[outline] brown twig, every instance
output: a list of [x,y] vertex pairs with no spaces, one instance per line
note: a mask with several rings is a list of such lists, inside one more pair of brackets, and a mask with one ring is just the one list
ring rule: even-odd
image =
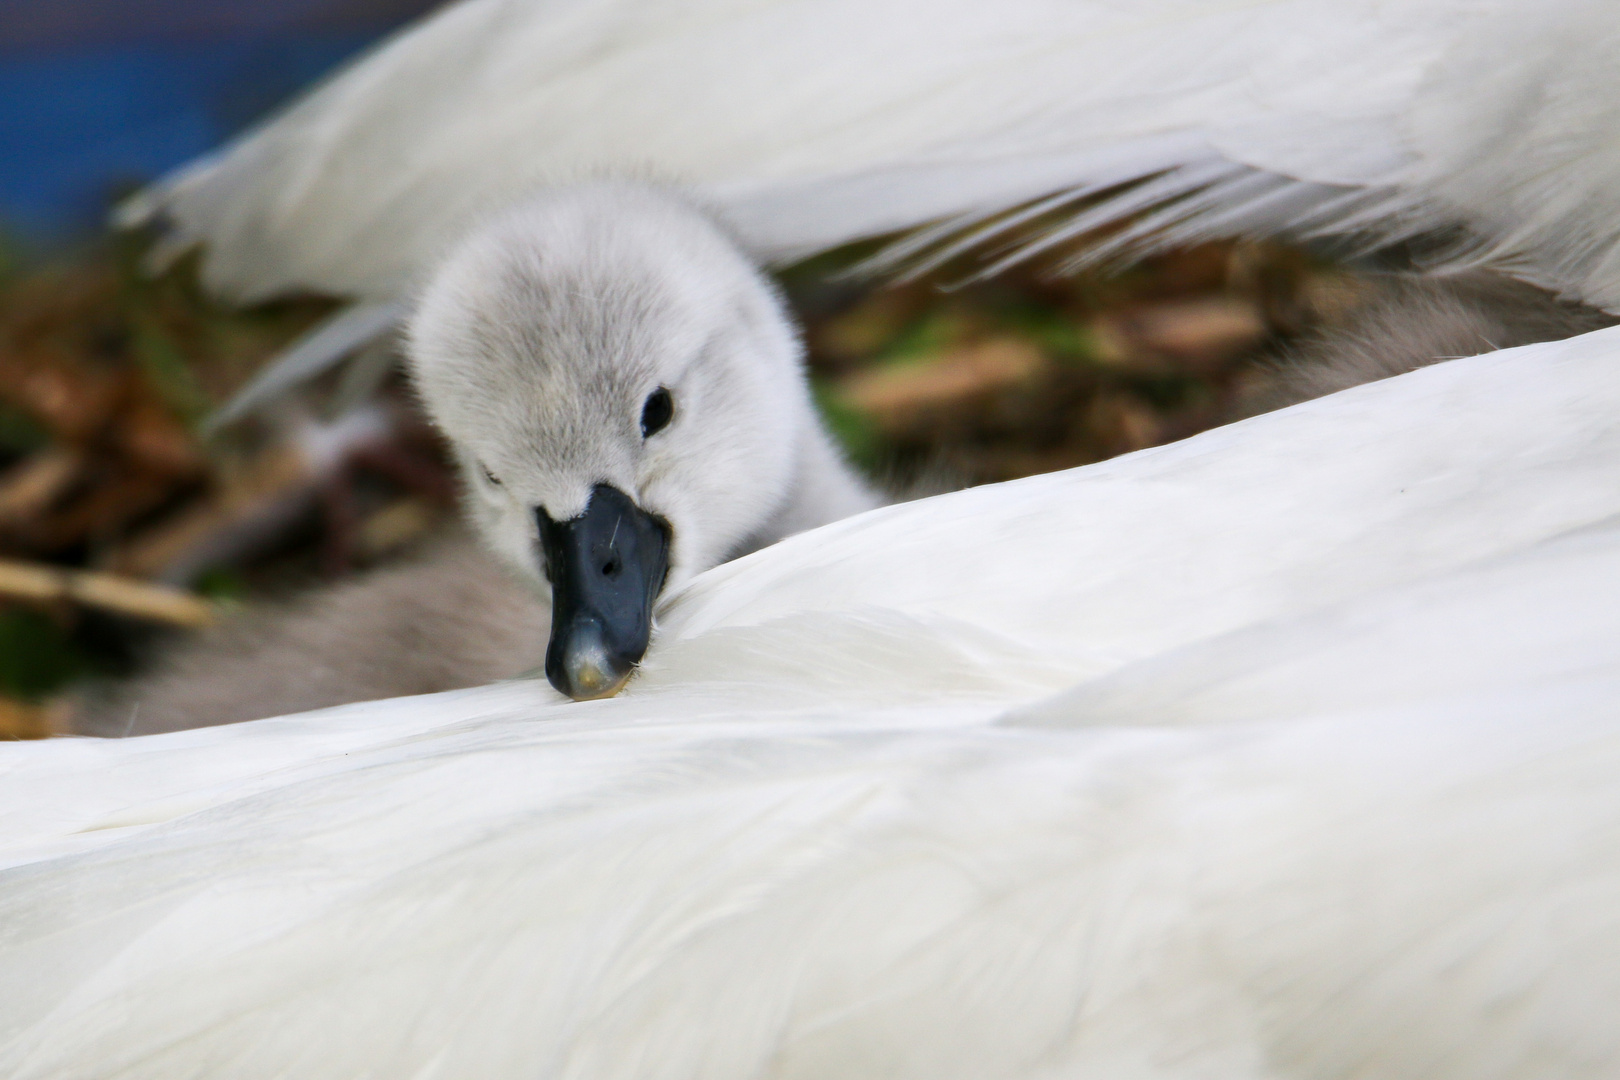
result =
[[208,602],[185,591],[104,573],[68,570],[43,564],[0,559],[0,596],[39,602],[70,601],[144,619],[191,627],[202,627],[214,622],[214,610]]
[[75,481],[85,465],[83,454],[74,449],[54,448],[36,454],[0,476],[0,520],[21,520],[41,513],[67,488]]

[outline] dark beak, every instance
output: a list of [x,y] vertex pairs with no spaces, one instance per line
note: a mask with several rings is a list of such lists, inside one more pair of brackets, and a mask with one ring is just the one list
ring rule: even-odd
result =
[[648,648],[653,605],[664,583],[668,562],[669,526],[639,508],[628,495],[607,484],[596,485],[581,516],[562,522],[553,521],[540,507],[535,512],[552,594],[553,616],[545,669],[552,686],[577,701],[612,696],[620,690]]

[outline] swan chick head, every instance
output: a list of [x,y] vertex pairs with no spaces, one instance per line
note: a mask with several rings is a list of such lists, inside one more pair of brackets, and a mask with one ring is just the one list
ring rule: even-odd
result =
[[449,254],[421,291],[408,331],[408,351],[416,388],[429,414],[448,437],[463,473],[468,515],[487,544],[519,570],[553,591],[553,628],[546,669],[554,685],[576,698],[606,696],[619,690],[646,648],[653,606],[660,591],[718,563],[767,527],[788,497],[806,430],[820,431],[806,390],[797,336],[773,287],[708,217],[669,192],[631,183],[598,182],[553,190],[484,224]]

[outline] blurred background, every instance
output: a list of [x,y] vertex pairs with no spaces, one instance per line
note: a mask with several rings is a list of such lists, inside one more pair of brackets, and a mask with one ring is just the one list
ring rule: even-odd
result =
[[[389,31],[435,5],[421,0],[0,0],[0,738],[38,737],[50,730],[52,702],[78,679],[129,674],[168,642],[249,605],[270,602],[395,558],[454,517],[455,485],[438,441],[418,416],[388,343],[374,347],[328,378],[246,422],[203,437],[200,424],[267,360],[337,307],[329,297],[293,297],[250,310],[230,310],[205,298],[186,259],[155,278],[140,271],[146,237],[108,232],[107,212],[123,194],[220,144]],[[1356,276],[1305,253],[1272,245],[1223,242],[1170,253],[1142,264],[1062,277],[1049,272],[1068,252],[988,282],[970,283],[972,265],[944,267],[929,279],[878,285],[847,273],[871,248],[832,253],[780,273],[803,322],[818,399],[853,459],[885,483],[975,484],[1070,467],[1183,437],[1228,419],[1292,340],[1344,317],[1365,288]]]

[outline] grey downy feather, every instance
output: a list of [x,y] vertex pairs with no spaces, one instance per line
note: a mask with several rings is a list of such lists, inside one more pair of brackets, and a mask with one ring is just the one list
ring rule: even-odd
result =
[[1619,319],[1597,309],[1560,299],[1546,290],[1486,270],[1451,275],[1424,277],[1391,274],[1377,279],[1371,296],[1354,309],[1345,324],[1322,329],[1287,351],[1241,399],[1235,419],[1278,409],[1446,360],[1539,342],[1560,340],[1615,324]]
[[307,594],[294,601],[243,614],[172,649],[150,673],[122,683],[89,688],[73,703],[68,726],[73,733],[114,737],[165,732],[286,714],[357,701],[454,689],[516,676],[541,664],[549,631],[550,605],[470,538],[460,533],[442,538],[416,557],[372,571],[359,579]]

